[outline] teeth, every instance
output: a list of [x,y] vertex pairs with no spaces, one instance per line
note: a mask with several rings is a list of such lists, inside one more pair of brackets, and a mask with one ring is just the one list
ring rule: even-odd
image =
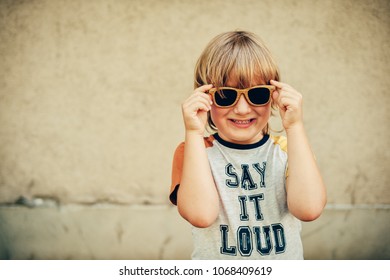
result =
[[249,124],[250,122],[250,120],[233,120],[235,123],[240,124]]

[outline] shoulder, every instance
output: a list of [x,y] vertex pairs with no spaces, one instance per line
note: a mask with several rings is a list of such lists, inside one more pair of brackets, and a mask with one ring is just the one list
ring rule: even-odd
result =
[[211,136],[205,137],[204,138],[205,147],[208,148],[212,147],[215,140],[215,137],[213,135],[209,135]]
[[270,135],[270,138],[274,145],[278,145],[282,151],[287,152],[287,138],[285,136],[281,135],[278,136]]

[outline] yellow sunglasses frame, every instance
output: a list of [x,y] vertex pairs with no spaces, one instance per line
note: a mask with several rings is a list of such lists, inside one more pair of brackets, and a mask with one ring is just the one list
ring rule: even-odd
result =
[[[250,105],[258,107],[267,105],[270,102],[272,93],[275,89],[275,86],[269,85],[259,85],[257,86],[256,86],[244,89],[239,89],[231,87],[225,87],[213,88],[208,91],[208,95],[209,94],[212,96],[214,105],[221,108],[228,108],[233,107],[236,105],[240,98],[243,93],[247,101]],[[216,93],[221,90],[225,90],[226,89],[233,90],[237,92],[237,96],[236,99],[232,105],[226,106],[221,106],[216,103],[215,97],[215,93]],[[256,88],[267,88],[270,92],[270,97],[268,101],[264,104],[259,105],[251,102],[248,95],[248,91]]]

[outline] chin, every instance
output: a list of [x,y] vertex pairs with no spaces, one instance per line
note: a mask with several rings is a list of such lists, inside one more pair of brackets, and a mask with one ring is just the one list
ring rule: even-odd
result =
[[263,135],[261,131],[258,133],[250,133],[243,131],[241,133],[233,135],[230,138],[232,143],[233,142],[239,144],[251,144],[256,143],[262,139],[263,137]]

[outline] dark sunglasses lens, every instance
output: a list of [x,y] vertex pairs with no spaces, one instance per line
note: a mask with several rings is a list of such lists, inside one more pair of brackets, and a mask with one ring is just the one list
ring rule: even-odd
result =
[[216,104],[223,107],[227,106],[231,106],[235,101],[237,97],[237,92],[234,90],[226,89],[222,89],[224,90],[220,90],[215,93],[215,100]]
[[270,97],[270,90],[267,88],[255,88],[248,91],[248,95],[249,99],[253,104],[258,105],[263,105],[267,103],[269,101]]

